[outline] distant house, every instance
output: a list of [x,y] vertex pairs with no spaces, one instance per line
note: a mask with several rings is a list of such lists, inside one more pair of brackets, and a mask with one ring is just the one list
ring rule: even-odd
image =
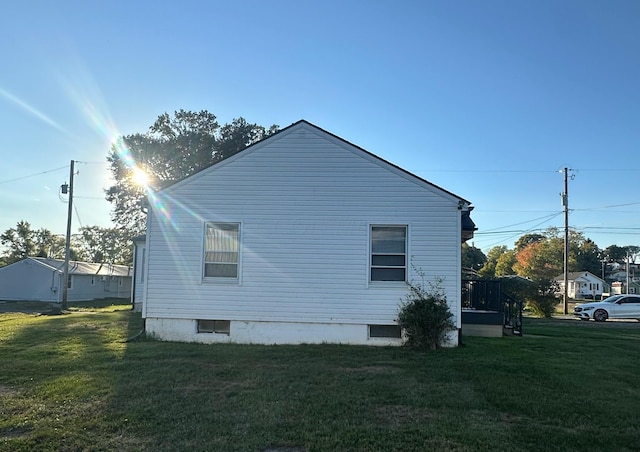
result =
[[622,294],[640,294],[640,284],[635,281],[629,281],[628,288],[626,281],[614,281],[611,285],[611,295]]
[[[605,281],[593,274],[587,271],[582,271],[580,272],[570,272],[568,275],[568,297],[576,299],[591,299],[600,298],[602,294],[609,291],[609,286]],[[559,293],[564,293],[564,275],[560,275],[554,279],[559,285]]]
[[[61,302],[64,280],[64,260],[55,259],[30,257],[0,268],[0,300],[15,301],[36,301]],[[102,298],[129,298],[131,294],[131,268],[123,265],[102,264],[71,261],[69,264],[67,301],[83,301]]]
[[[401,332],[396,321],[400,302],[408,293],[407,282],[440,282],[459,329],[461,325],[461,243],[472,237],[475,227],[469,216],[471,203],[306,121],[301,121],[175,184],[151,194],[145,246],[137,248],[136,261],[145,268],[136,273],[135,297],[142,296],[146,333],[165,340],[202,342],[289,343],[400,344]],[[457,345],[457,331],[449,336],[449,345]]]

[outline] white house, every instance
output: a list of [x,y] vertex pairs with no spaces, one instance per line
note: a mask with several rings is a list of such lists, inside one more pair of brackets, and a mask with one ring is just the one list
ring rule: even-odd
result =
[[[0,268],[0,300],[15,301],[36,301],[61,302],[64,274],[64,260],[30,257]],[[129,298],[131,294],[131,276],[132,270],[129,266],[70,261],[69,268],[67,301],[83,301],[102,298]]]
[[[471,203],[406,171],[329,132],[302,120],[226,159],[149,196],[142,313],[147,333],[163,340],[276,344],[289,343],[400,344],[400,332],[396,321],[400,303],[408,291],[407,281],[427,284],[439,280],[459,329],[461,325],[461,242],[472,237],[475,226],[469,217]],[[449,345],[457,345],[458,332],[450,334]]]
[[[609,290],[608,284],[602,279],[587,271],[583,271],[579,272],[570,272],[568,275],[568,288],[567,293],[570,298],[578,299],[593,298],[593,299],[601,297],[604,292],[608,292]],[[560,275],[554,279],[559,283],[559,293],[564,293],[564,275]]]

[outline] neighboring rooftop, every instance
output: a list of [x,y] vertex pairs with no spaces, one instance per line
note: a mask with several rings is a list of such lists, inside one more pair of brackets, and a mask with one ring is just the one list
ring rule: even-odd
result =
[[[74,261],[69,261],[69,274],[84,275],[115,276],[132,276],[132,270],[130,266],[105,263],[94,263]],[[29,257],[33,260],[56,271],[60,272],[64,272],[64,260],[38,257]]]

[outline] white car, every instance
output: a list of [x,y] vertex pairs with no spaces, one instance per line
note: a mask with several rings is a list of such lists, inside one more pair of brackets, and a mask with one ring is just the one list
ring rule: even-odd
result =
[[581,304],[574,308],[574,315],[579,317],[582,320],[586,320],[593,319],[598,322],[603,322],[609,318],[624,319],[636,319],[640,320],[640,295],[622,294],[609,297],[601,301]]

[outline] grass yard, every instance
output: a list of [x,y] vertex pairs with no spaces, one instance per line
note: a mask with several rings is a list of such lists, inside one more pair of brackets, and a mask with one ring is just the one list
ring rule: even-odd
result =
[[421,450],[559,450],[637,450],[640,446],[640,323],[589,323],[565,320],[526,320],[524,338],[465,338],[465,347],[420,354],[406,349],[345,346],[253,346],[165,343],[144,339],[125,342],[141,330],[140,314],[105,306],[97,310],[84,310],[61,316],[38,316],[31,314],[0,314],[0,450],[17,451],[116,450],[120,451],[241,450],[246,451]]

